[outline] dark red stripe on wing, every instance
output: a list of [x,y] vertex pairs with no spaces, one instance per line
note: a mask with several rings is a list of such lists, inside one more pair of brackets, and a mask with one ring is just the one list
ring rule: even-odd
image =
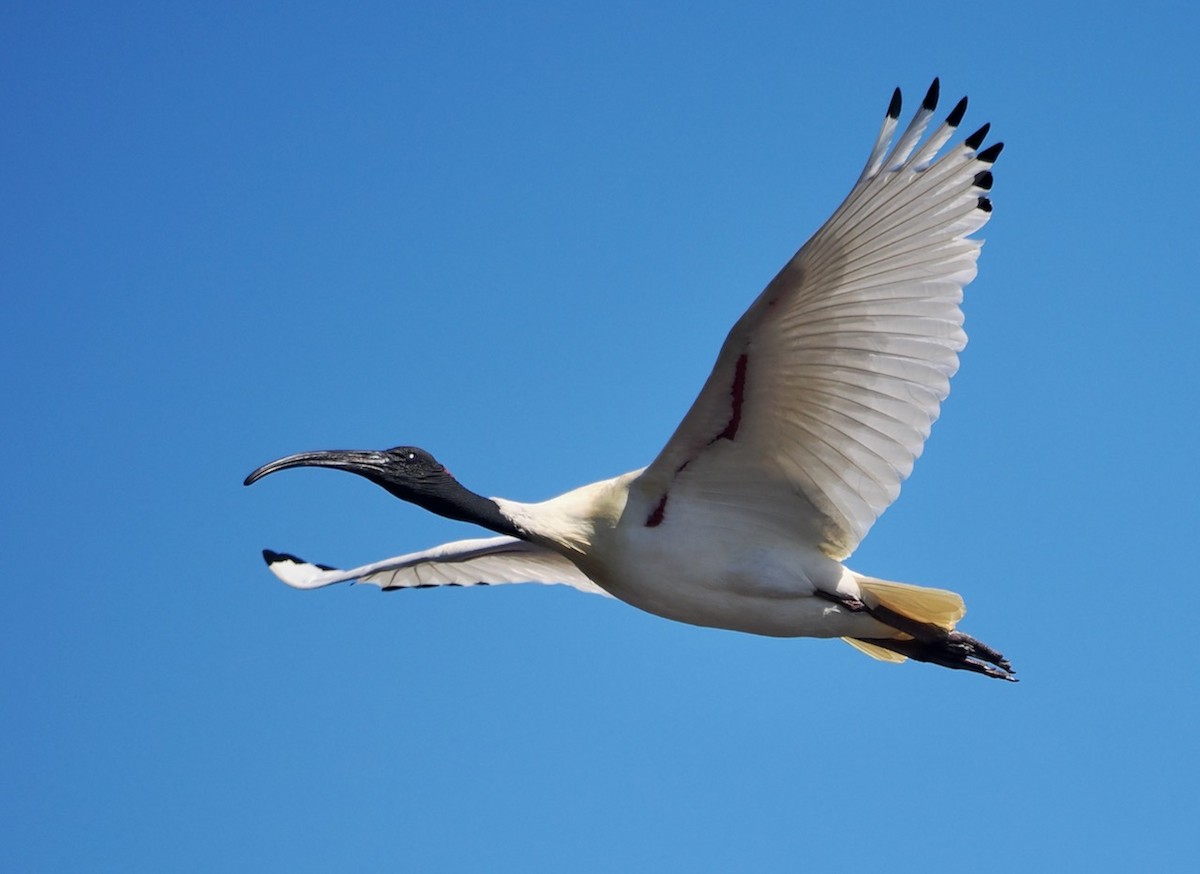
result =
[[664,493],[659,502],[647,519],[645,523],[646,527],[656,527],[662,523],[665,517],[665,511],[668,495]]
[[731,393],[732,405],[731,416],[724,430],[713,439],[710,443],[723,438],[733,440],[740,426],[745,388],[747,364],[748,357],[744,352],[736,362],[734,378],[731,387]]
[[[744,352],[736,361],[733,380],[730,387],[731,407],[730,417],[724,429],[706,444],[711,445],[721,439],[734,440],[741,423],[744,400],[748,357]],[[645,527],[658,527],[665,519],[665,510],[669,493],[665,492],[645,522]],[[676,469],[676,475],[682,472],[693,459],[687,459]]]

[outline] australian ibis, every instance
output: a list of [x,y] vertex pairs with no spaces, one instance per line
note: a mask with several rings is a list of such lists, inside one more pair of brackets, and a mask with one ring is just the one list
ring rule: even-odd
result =
[[1012,665],[996,650],[955,629],[966,608],[954,592],[879,579],[851,570],[843,563],[896,496],[931,430],[966,341],[960,304],[963,288],[974,279],[981,241],[971,238],[991,217],[992,170],[1003,144],[984,146],[987,124],[943,152],[966,112],[965,97],[926,138],[939,93],[935,79],[918,110],[892,146],[900,112],[900,90],[896,89],[864,170],[842,204],[772,280],[731,330],[699,395],[669,441],[648,466],[535,504],[480,496],[460,484],[428,451],[407,445],[384,450],[327,450],[290,455],[257,468],[244,482],[248,485],[271,473],[300,466],[334,468],[363,476],[399,498],[443,516],[477,524],[497,536],[453,542],[345,571],[265,550],[267,565],[285,583],[304,590],[354,580],[390,589],[525,582],[558,583],[613,597],[651,613],[682,622],[779,637],[840,637],[877,660],[899,662],[909,658],[1014,681]]

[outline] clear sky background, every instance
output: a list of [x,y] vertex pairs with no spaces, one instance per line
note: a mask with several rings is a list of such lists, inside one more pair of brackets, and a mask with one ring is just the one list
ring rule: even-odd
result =
[[[13,871],[416,870],[626,871],[831,870],[1183,870],[1194,857],[1197,822],[1197,404],[1196,153],[1200,19],[1193,4],[702,3],[164,4],[10,3],[0,13],[0,286],[2,290],[0,868]],[[426,446],[475,491],[533,501],[647,463],[699,390],[727,329],[777,269],[837,205],[859,173],[895,84],[912,110],[935,74],[943,79],[943,110],[970,94],[965,132],[988,120],[1004,142],[979,278],[968,290],[964,365],[914,476],[852,561],[864,573],[960,590],[971,609],[962,627],[1008,653],[1023,679],[1017,686],[925,665],[883,666],[834,641],[773,640],[678,625],[570,589],[533,586],[382,594],[369,587],[293,592],[267,574],[263,546],[337,565],[357,564],[473,534],[347,475],[299,470],[244,490],[241,478],[270,458],[309,448]]]

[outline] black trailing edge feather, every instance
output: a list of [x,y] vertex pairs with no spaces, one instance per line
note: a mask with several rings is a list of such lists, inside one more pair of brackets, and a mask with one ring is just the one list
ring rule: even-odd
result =
[[381,591],[388,592],[437,588],[478,587],[485,587],[490,585],[490,583],[479,581],[472,583],[419,583],[411,585],[405,585],[387,586],[381,587]]
[[1004,146],[1003,142],[998,142],[977,154],[976,159],[982,162],[990,164],[994,163],[1001,152]]
[[985,123],[983,126],[964,140],[964,144],[971,149],[977,149],[982,143],[987,134],[990,129],[990,123]]
[[977,207],[981,210],[989,213],[993,211],[992,203],[988,197],[981,197],[978,200]]
[[926,94],[922,103],[923,110],[933,111],[936,107],[939,98],[940,88],[939,78],[935,77],[930,86]]
[[894,91],[887,112],[888,117],[894,119],[898,119],[901,109],[901,91],[898,86]]
[[974,186],[984,190],[989,190],[992,188],[994,179],[990,170],[986,170],[976,174],[973,182]]
[[955,128],[959,125],[965,113],[968,103],[968,99],[964,96],[955,106],[945,121],[950,127]]

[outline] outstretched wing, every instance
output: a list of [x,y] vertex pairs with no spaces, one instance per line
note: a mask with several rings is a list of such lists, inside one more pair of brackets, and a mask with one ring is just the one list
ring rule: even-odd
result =
[[748,509],[769,501],[772,517],[790,519],[790,528],[839,561],[851,553],[883,510],[895,499],[937,417],[965,342],[960,305],[963,287],[974,278],[981,242],[965,238],[985,224],[990,214],[991,167],[1003,145],[980,150],[988,125],[938,159],[965,112],[965,97],[922,145],[921,139],[937,104],[937,79],[910,124],[889,152],[900,109],[900,91],[895,92],[877,141],[861,177],[841,206],[780,272],[732,329],[704,388],[670,441],[636,485],[653,511],[647,526],[670,518],[669,496],[677,489],[696,499]]
[[503,536],[452,542],[419,552],[399,556],[348,570],[341,570],[307,562],[294,556],[264,550],[264,557],[270,570],[281,580],[293,588],[314,589],[341,582],[354,581],[376,585],[385,590],[447,586],[489,585],[527,582],[568,585],[588,593],[608,595],[566,558],[544,547],[515,538]]

